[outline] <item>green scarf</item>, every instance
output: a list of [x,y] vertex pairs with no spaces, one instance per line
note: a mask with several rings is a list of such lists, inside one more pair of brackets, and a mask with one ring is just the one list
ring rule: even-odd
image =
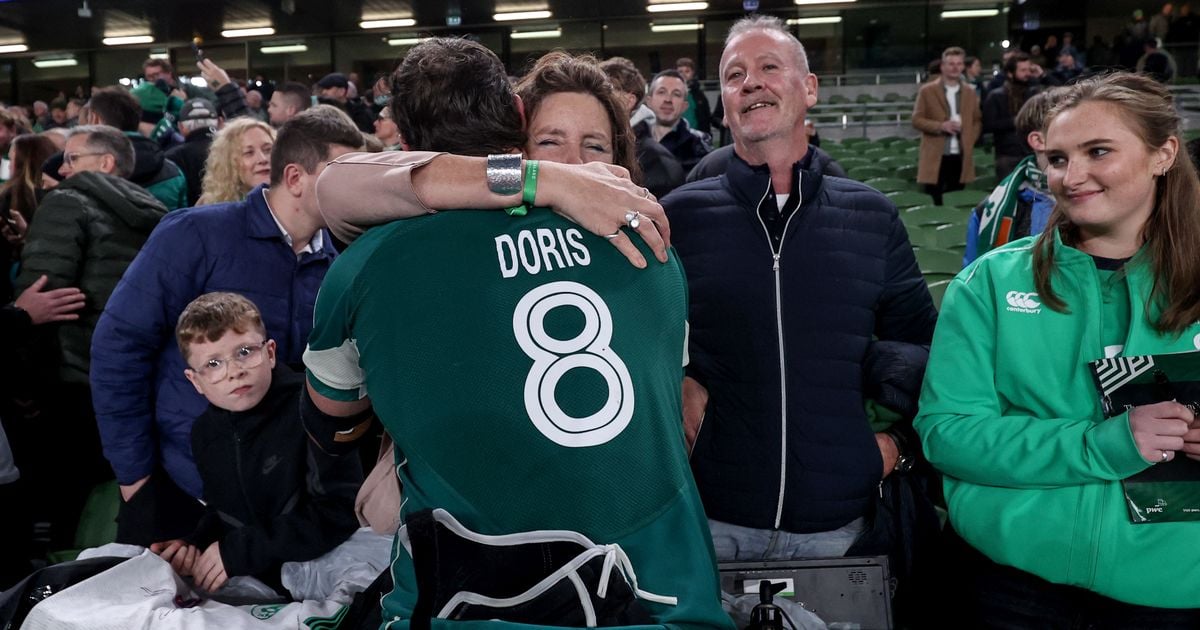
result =
[[1018,193],[1023,184],[1028,183],[1040,190],[1045,188],[1045,175],[1038,168],[1035,157],[1031,155],[1022,160],[1009,175],[1005,177],[982,204],[977,241],[977,251],[982,253],[1005,244],[1011,240],[1018,203]]

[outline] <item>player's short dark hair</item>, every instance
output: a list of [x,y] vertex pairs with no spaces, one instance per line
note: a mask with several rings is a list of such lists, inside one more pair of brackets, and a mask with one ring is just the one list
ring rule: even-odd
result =
[[525,135],[513,90],[504,67],[497,56],[484,46],[466,39],[440,37],[427,40],[414,47],[392,75],[392,113],[401,135],[411,150],[433,150],[475,156],[507,152],[524,145]]

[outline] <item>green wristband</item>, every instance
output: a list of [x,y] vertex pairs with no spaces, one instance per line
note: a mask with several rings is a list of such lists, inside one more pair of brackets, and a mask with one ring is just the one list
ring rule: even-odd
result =
[[533,206],[536,195],[537,183],[537,178],[539,167],[538,161],[534,160],[526,160],[524,168],[524,180],[522,196],[522,204],[504,209],[509,216],[526,216],[529,207]]
[[536,160],[526,160],[525,167],[525,177],[522,200],[526,206],[531,207],[535,206],[535,200],[537,188],[537,180],[539,169],[539,162]]

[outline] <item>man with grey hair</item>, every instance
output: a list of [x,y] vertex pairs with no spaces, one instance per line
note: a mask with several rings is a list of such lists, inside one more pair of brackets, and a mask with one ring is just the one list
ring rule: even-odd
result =
[[57,544],[69,544],[82,506],[91,487],[112,474],[102,456],[89,387],[90,348],[93,331],[119,279],[167,209],[145,189],[126,179],[134,172],[134,149],[128,137],[113,127],[96,125],[75,128],[65,144],[61,174],[67,178],[41,202],[28,230],[15,290],[19,293],[45,276],[48,290],[78,286],[87,300],[77,320],[60,323],[57,329],[57,381],[54,385],[56,409],[52,413],[63,437],[56,455],[73,470],[66,487],[54,488],[63,511],[52,520],[52,536]]
[[[861,183],[823,174],[828,157],[811,149],[804,124],[808,109],[817,103],[818,80],[809,70],[803,46],[776,17],[754,16],[739,20],[730,30],[720,62],[721,97],[735,148],[725,176],[686,184],[663,199],[674,245],[684,263],[689,283],[690,360],[683,383],[685,432],[692,446],[691,465],[705,506],[718,560],[756,561],[845,555],[869,528],[885,478],[905,469],[918,450],[908,421],[873,430],[864,407],[868,397],[879,398],[875,361],[890,361],[890,367],[922,366],[937,316],[895,207],[883,194]],[[891,400],[899,414],[911,419],[918,391],[910,384]]]
[[201,194],[205,163],[219,123],[217,108],[212,102],[202,98],[188,100],[182,107],[177,124],[179,132],[185,137],[184,143],[168,149],[165,154],[166,158],[180,167],[186,179],[189,206],[195,206]]

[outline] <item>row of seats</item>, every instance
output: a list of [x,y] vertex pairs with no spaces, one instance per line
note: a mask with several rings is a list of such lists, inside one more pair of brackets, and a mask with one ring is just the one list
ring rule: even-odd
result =
[[919,139],[892,136],[877,139],[847,138],[839,142],[823,142],[821,148],[831,154],[846,171],[849,177],[861,181],[886,194],[896,206],[907,229],[921,271],[938,306],[949,282],[961,270],[966,241],[966,226],[971,212],[998,184],[993,174],[994,158],[990,150],[983,148],[976,149],[973,155],[979,177],[963,190],[943,193],[943,206],[932,206],[930,197],[916,181]]

